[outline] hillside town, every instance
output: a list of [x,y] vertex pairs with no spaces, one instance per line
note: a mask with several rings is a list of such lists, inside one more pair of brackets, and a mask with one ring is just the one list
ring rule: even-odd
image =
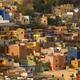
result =
[[[49,8],[50,4],[47,8],[40,7],[39,9],[38,5],[42,6],[44,5],[40,5],[40,3],[36,2],[36,0],[0,0],[0,80],[80,80],[80,7],[74,6],[74,4],[69,3],[57,5],[54,7],[55,6],[51,6],[51,8]],[[48,4],[47,0],[37,0],[39,1],[44,1],[41,3],[47,5]],[[55,0],[51,0],[49,1],[53,1]]]

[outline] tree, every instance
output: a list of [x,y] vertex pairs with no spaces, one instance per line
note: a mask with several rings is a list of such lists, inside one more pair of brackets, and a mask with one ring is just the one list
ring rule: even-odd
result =
[[32,4],[25,5],[23,4],[17,4],[18,10],[20,12],[24,15],[28,15],[26,14],[32,15],[34,12],[32,5]]
[[34,0],[33,1],[33,6],[35,11],[45,13],[43,12],[51,11],[51,9],[52,7],[57,5],[59,2],[59,0],[36,0],[38,1]]
[[38,1],[34,0],[33,1],[33,6],[35,10],[35,11],[39,12],[43,12],[44,10],[44,2],[41,0],[36,0]]

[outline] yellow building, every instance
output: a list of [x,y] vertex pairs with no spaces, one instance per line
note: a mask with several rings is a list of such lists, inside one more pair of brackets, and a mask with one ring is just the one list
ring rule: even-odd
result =
[[60,26],[58,27],[54,26],[54,31],[53,29],[54,33],[59,34],[67,33],[68,31],[67,30],[67,26]]
[[0,3],[0,8],[2,8],[3,4],[1,0]]
[[20,28],[19,28],[15,31],[17,31],[17,35],[16,33],[18,39],[20,39],[18,40],[24,39],[24,29]]
[[33,48],[37,46],[37,43],[35,42],[28,42],[26,45],[27,48]]
[[3,40],[7,39],[11,39],[10,36],[10,34],[11,30],[15,30],[16,31],[15,27],[20,26],[13,23],[1,23],[0,26],[0,39],[5,39]]
[[3,57],[1,58],[0,59],[0,66],[13,66],[14,60],[15,59],[11,59],[10,57],[10,59]]
[[8,39],[16,39],[20,40],[24,39],[24,33],[25,35],[24,31],[25,33],[24,29],[20,28],[14,29],[10,29],[9,27],[5,27],[1,29],[3,30],[0,31],[0,39],[5,39],[3,40]]
[[41,24],[46,25],[48,24],[47,18],[48,20],[47,16],[43,15],[40,19]]
[[18,28],[18,29],[10,31],[10,35],[13,39],[14,38],[21,40],[24,39],[24,29]]
[[5,65],[6,63],[6,59],[2,58],[4,59],[0,59],[0,65]]
[[35,18],[35,19],[37,23],[43,25],[47,25],[48,23],[48,17],[46,15],[42,15]]
[[53,14],[54,12],[57,16],[61,16],[70,11],[74,9],[74,8],[73,4],[65,4],[58,6],[54,8],[53,9]]
[[79,60],[75,59],[71,61],[71,64],[73,68],[78,69],[78,61]]

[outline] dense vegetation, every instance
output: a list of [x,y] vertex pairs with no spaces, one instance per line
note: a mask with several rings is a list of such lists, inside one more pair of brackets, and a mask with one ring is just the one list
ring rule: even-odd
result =
[[39,0],[35,1],[37,0],[32,0],[31,4],[27,5],[29,4],[26,5],[22,4],[17,4],[18,8],[18,10],[24,14],[30,14],[34,13],[34,11],[42,13],[50,13],[52,9],[53,8],[58,5],[65,4],[69,4],[67,3],[72,4],[74,4],[74,6],[79,6],[80,2],[80,0]]

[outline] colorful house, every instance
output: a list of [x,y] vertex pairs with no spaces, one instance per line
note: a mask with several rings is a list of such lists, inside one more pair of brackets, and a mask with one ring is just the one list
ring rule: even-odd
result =
[[79,60],[75,59],[71,61],[71,64],[74,69],[78,69],[78,61]]
[[7,55],[0,55],[0,66],[13,66],[14,60],[13,58]]
[[71,61],[73,58],[77,58],[77,51],[76,47],[70,47],[68,50],[67,58],[67,62],[70,66],[71,62]]

